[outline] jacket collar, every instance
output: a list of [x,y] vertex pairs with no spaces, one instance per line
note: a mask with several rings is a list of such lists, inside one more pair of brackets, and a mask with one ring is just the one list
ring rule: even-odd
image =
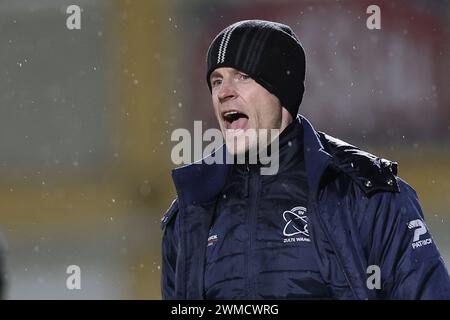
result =
[[219,150],[215,151],[222,155],[222,159],[224,159],[221,164],[209,162],[206,160],[213,157],[213,154],[206,158],[185,166],[172,170],[172,176],[176,189],[180,205],[194,205],[208,202],[214,199],[220,192],[225,184],[231,165],[227,164],[225,160],[227,155],[226,148],[224,144]]
[[309,121],[301,115],[299,115],[296,120],[301,122],[303,126],[304,142],[304,155],[306,172],[310,195],[314,198],[317,194],[322,176],[327,167],[332,163],[332,156],[325,150],[323,145],[318,136],[318,134]]

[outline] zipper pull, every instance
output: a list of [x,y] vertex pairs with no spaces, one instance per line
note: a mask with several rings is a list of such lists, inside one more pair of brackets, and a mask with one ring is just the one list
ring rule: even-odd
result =
[[249,185],[250,173],[250,169],[247,163],[246,167],[245,180],[244,193],[245,197],[249,197]]

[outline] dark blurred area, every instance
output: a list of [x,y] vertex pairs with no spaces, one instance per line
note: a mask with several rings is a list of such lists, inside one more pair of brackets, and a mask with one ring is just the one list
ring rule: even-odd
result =
[[[160,218],[176,194],[171,179],[171,132],[178,128],[193,129],[193,120],[203,120],[203,129],[216,126],[205,76],[205,54],[211,39],[229,24],[242,19],[266,19],[287,23],[297,33],[306,51],[307,65],[306,91],[300,111],[315,127],[383,157],[399,162],[399,174],[417,190],[429,227],[448,265],[450,256],[450,1],[326,1],[270,0],[246,1],[194,1],[84,0],[76,2],[81,9],[81,30],[68,30],[66,8],[73,2],[42,0],[2,0],[0,4],[0,199],[0,228],[5,240],[6,274],[5,299],[160,299]],[[373,3],[381,8],[381,30],[368,30],[366,8]],[[78,265],[81,270],[81,290],[67,290],[68,265]]]

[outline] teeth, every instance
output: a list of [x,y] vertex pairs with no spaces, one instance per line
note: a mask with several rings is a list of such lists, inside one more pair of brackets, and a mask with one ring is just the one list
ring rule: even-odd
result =
[[239,112],[235,111],[228,111],[230,112],[225,112],[224,115],[226,117],[236,114],[239,114]]

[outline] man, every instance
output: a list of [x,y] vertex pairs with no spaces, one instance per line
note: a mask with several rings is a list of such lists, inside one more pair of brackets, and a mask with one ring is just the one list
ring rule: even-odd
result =
[[[370,154],[321,132],[317,132],[305,118],[297,115],[304,91],[305,55],[298,38],[288,26],[270,21],[251,20],[238,22],[221,31],[212,42],[207,53],[207,79],[217,120],[224,136],[228,152],[234,155],[246,154],[244,164],[208,164],[204,161],[173,170],[173,178],[178,196],[162,219],[163,234],[162,296],[166,299],[450,299],[450,279],[442,258],[423,220],[423,215],[414,190],[396,175],[397,164]],[[279,129],[279,170],[274,175],[261,175],[261,162],[250,163],[248,153],[258,140],[244,140],[245,132],[256,129],[259,137],[266,134],[261,129]]]

